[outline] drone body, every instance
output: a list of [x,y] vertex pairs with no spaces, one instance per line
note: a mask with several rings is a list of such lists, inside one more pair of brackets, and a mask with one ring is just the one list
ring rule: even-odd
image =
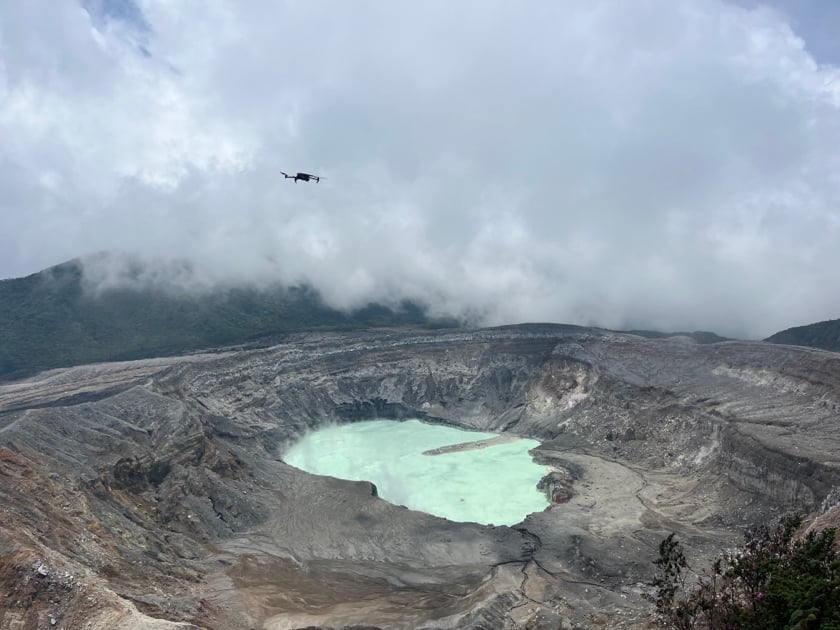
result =
[[298,180],[299,181],[304,181],[306,182],[314,180],[317,184],[322,178],[322,177],[307,173],[299,172],[294,175],[290,175],[286,173],[281,171],[281,174],[287,179],[292,178],[296,184]]

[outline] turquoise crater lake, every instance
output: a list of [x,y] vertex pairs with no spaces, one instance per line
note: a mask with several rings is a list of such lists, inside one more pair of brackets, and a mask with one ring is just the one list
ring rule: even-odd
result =
[[531,459],[528,451],[540,444],[534,440],[469,431],[412,421],[374,420],[324,428],[308,434],[288,450],[283,458],[286,463],[308,472],[351,480],[366,480],[375,483],[380,497],[389,502],[457,521],[502,525],[515,525],[530,513],[544,509],[548,505],[545,495],[535,487],[547,470]]

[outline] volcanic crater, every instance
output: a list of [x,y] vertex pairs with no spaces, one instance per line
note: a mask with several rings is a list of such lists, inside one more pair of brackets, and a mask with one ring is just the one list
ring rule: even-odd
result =
[[[738,539],[745,527],[790,511],[834,513],[840,480],[840,355],[798,347],[735,341],[701,345],[686,337],[656,338],[562,325],[521,325],[481,330],[386,330],[292,335],[272,347],[58,369],[0,386],[0,628],[116,628],[533,628],[650,627],[650,606],[642,597],[660,539],[675,531],[699,564]],[[552,504],[511,527],[455,522],[389,503],[378,496],[372,483],[311,475],[284,463],[283,452],[302,435],[323,425],[373,419],[411,419],[539,440],[532,456],[552,470],[540,483]]]

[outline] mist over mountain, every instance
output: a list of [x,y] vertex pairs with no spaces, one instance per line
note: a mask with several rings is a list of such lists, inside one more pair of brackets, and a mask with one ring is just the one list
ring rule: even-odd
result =
[[[839,15],[836,3],[822,2],[820,12],[794,11],[800,3],[696,0],[631,3],[612,0],[561,3],[480,1],[345,5],[328,2],[221,2],[210,7],[109,0],[61,2],[4,2],[0,14],[0,138],[0,277],[22,276],[92,251],[119,249],[157,260],[190,259],[196,280],[312,286],[334,308],[351,309],[391,299],[419,299],[434,312],[479,316],[488,326],[521,321],[559,321],[617,329],[712,330],[729,337],[761,338],[786,327],[840,314],[840,296],[824,288],[838,285],[840,91],[834,47],[815,30]],[[300,170],[325,176],[320,183],[292,183],[279,173]]]
[[[316,288],[305,283],[286,285],[266,279],[216,275],[185,259],[158,260],[117,252],[101,252],[72,260],[22,278],[0,280],[0,380],[23,377],[45,369],[94,362],[168,356],[222,346],[268,344],[294,332],[320,330],[350,330],[374,327],[415,326],[434,328],[484,325],[487,321],[479,311],[446,313],[417,299],[403,298],[343,306],[328,303]],[[840,351],[840,319],[795,327],[772,335],[765,341]],[[711,331],[675,331],[627,328],[615,330],[653,339],[683,336],[703,345],[732,339]]]
[[43,369],[95,362],[164,356],[233,344],[266,343],[292,332],[318,330],[346,330],[377,326],[455,326],[458,322],[428,317],[422,305],[406,300],[385,304],[368,304],[344,311],[328,306],[313,288],[305,285],[287,286],[264,284],[226,285],[201,281],[187,262],[150,265],[131,257],[100,254],[83,259],[76,259],[23,278],[0,281],[0,379],[23,377]]

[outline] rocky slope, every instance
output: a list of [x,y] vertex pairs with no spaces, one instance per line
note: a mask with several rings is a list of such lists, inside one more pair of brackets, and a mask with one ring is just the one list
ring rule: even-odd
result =
[[[0,628],[294,628],[362,625],[386,628],[496,628],[647,627],[649,610],[640,595],[660,538],[676,530],[698,563],[737,538],[742,527],[789,510],[810,511],[833,504],[840,481],[840,354],[745,341],[698,345],[686,338],[654,339],[569,326],[525,325],[462,332],[392,331],[300,335],[269,349],[86,366],[53,371],[0,387]],[[532,454],[557,473],[551,478],[573,496],[511,528],[452,522],[390,504],[378,498],[372,484],[308,475],[283,463],[283,450],[301,434],[324,424],[370,418],[411,418],[537,438],[543,444]]]

